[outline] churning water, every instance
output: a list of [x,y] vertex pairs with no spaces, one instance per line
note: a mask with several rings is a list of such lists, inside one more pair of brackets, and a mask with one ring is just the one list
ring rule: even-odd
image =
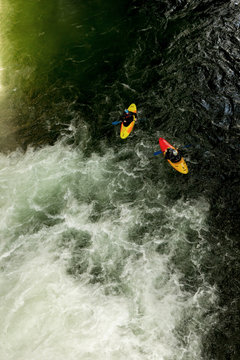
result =
[[[8,156],[2,155],[0,160],[1,208],[1,335],[1,359],[180,359],[199,358],[201,347],[200,333],[206,331],[203,316],[216,299],[215,291],[202,279],[197,292],[193,294],[182,287],[180,280],[182,275],[178,268],[174,269],[172,262],[192,262],[197,267],[203,253],[204,241],[200,233],[207,230],[205,219],[208,213],[208,202],[203,198],[193,201],[179,200],[169,206],[165,194],[165,186],[154,187],[145,177],[149,161],[140,148],[136,149],[135,160],[129,159],[125,148],[117,154],[108,148],[104,156],[94,154],[85,159],[82,152],[59,143],[51,147],[46,147],[37,151],[30,150],[25,153],[17,152]],[[188,237],[189,231],[194,234],[189,242]]]

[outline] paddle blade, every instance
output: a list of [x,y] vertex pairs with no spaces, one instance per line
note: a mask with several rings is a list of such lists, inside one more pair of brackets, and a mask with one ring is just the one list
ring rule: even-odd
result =
[[161,154],[163,152],[161,151],[156,151],[158,152],[154,152],[154,154],[155,156]]

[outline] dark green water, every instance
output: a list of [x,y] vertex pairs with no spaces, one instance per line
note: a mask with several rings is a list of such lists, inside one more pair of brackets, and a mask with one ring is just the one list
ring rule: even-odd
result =
[[[3,236],[9,236],[8,250],[24,236],[34,236],[47,228],[50,233],[67,218],[64,229],[48,237],[57,241],[58,254],[66,248],[70,253],[65,273],[87,284],[99,284],[111,296],[122,294],[127,298],[140,293],[139,299],[145,299],[146,293],[157,294],[155,300],[149,299],[149,309],[161,311],[162,288],[166,287],[167,280],[176,273],[181,293],[176,295],[176,307],[169,312],[178,314],[179,304],[187,298],[193,299],[202,293],[201,301],[182,308],[173,325],[169,326],[177,341],[170,340],[170,349],[186,347],[186,353],[165,352],[156,344],[165,344],[169,327],[136,325],[141,313],[146,315],[143,304],[129,327],[143,345],[139,353],[127,352],[137,359],[161,358],[166,359],[238,359],[240,354],[239,345],[239,253],[239,184],[240,80],[239,44],[240,10],[238,1],[114,1],[87,1],[82,4],[77,1],[15,1],[4,1],[1,7],[0,61],[1,73],[1,130],[2,170],[9,169],[9,174],[2,180],[3,188],[7,186],[7,179],[26,170],[30,178],[28,185],[14,185],[7,190],[15,205],[11,188],[17,197],[16,211],[9,222],[15,229],[11,234],[3,232]],[[176,145],[193,144],[184,153],[190,171],[188,176],[180,176],[153,154],[158,148],[159,135]],[[162,269],[158,259],[168,259],[167,270],[160,271],[159,277],[163,276],[154,289],[134,287],[134,280],[126,280],[125,275],[130,271],[136,275],[136,284],[141,281],[134,264],[128,269],[127,265],[134,259],[144,258],[144,253],[151,265],[146,267],[146,275]],[[149,120],[138,124],[133,134],[124,142],[119,138],[119,128],[110,125],[132,101],[136,103],[141,117],[145,117]],[[101,235],[104,257],[100,246],[87,253],[93,238],[98,245],[99,237],[89,236],[88,222],[105,230],[108,217],[114,226],[111,231],[119,233],[124,226],[128,227],[128,237],[120,236],[121,248],[105,249],[117,239],[109,234],[109,242]],[[71,224],[71,216],[81,222],[80,212],[89,216],[80,230]],[[72,209],[78,208],[74,216],[68,210],[66,197],[69,191],[73,198]],[[29,145],[37,150],[28,152],[24,159],[15,151],[18,146],[25,151]],[[125,222],[124,210],[133,219],[137,219],[133,228]],[[2,194],[2,212],[11,214],[11,203],[6,206]],[[144,342],[155,329],[157,335],[151,344]],[[34,188],[34,197],[24,196],[27,187]],[[147,252],[148,244],[155,243],[151,255]],[[165,318],[166,323],[172,324],[170,315]],[[12,268],[5,263],[6,275]],[[29,170],[36,165],[36,176]],[[156,353],[151,353],[149,347],[156,347]],[[25,243],[26,251],[32,252]],[[5,154],[11,150],[10,158]],[[107,221],[101,225],[102,217]],[[164,316],[157,319],[164,322]]]

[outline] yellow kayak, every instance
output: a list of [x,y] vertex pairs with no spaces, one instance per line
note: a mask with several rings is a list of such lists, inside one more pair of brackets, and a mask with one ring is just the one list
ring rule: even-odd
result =
[[[188,168],[186,163],[184,159],[182,157],[181,160],[178,162],[175,163],[171,162],[168,158],[167,160],[169,163],[173,168],[181,173],[186,174],[188,173]],[[162,151],[164,155],[168,148],[176,149],[164,139],[163,138],[159,138],[159,144]]]
[[[120,132],[120,136],[122,139],[126,139],[129,135],[133,129],[133,128],[135,124],[135,117],[134,115],[134,119],[126,128],[123,124],[122,122]],[[128,108],[128,110],[134,113],[137,113],[137,109],[135,104],[131,104]]]

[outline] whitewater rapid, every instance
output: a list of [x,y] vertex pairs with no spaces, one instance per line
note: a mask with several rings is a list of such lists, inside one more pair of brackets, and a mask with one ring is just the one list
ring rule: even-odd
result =
[[[208,228],[205,221],[208,211],[208,202],[202,197],[196,200],[181,199],[169,204],[165,194],[168,184],[159,179],[158,187],[147,177],[149,158],[144,153],[149,144],[145,143],[145,148],[139,144],[129,152],[125,147],[117,153],[109,149],[101,156],[93,153],[90,157],[86,157],[81,150],[59,143],[36,150],[30,149],[25,153],[17,151],[7,155],[0,154],[0,218],[1,224],[0,271],[0,358],[6,360],[110,359],[158,360],[201,359],[201,336],[205,330],[204,311],[216,301],[215,290],[206,284],[197,290],[194,294],[184,289],[178,267],[174,268],[171,261],[177,253],[177,261],[195,262],[196,269],[202,253],[201,231]],[[199,235],[195,245],[189,244],[187,236],[190,230]],[[161,174],[164,164],[159,161],[157,171]],[[180,248],[183,259],[178,259]]]

